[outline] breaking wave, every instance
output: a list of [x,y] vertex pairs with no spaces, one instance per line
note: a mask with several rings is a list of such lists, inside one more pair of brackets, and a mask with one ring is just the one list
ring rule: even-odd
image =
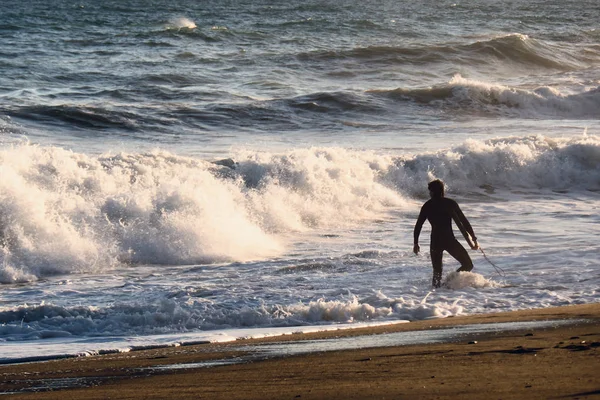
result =
[[0,153],[0,168],[3,178],[0,184],[0,281],[5,283],[34,280],[47,275],[108,270],[121,263],[138,263],[175,265],[263,259],[281,253],[285,247],[280,235],[326,227],[338,228],[376,217],[390,208],[403,209],[411,198],[424,196],[422,183],[433,178],[447,179],[453,192],[483,192],[483,188],[573,190],[600,190],[600,137],[589,135],[574,138],[554,139],[542,136],[505,138],[485,141],[469,140],[459,146],[436,152],[401,157],[339,148],[307,148],[278,153],[239,151],[232,159],[213,162],[179,156],[162,151],[134,154],[123,153],[94,156],[71,152],[60,148],[23,145],[4,148]]
[[427,196],[423,188],[423,182],[436,178],[451,182],[452,191],[466,193],[478,192],[482,188],[489,190],[495,188],[506,190],[584,190],[596,191],[600,190],[600,137],[585,134],[580,137],[566,138],[551,138],[540,135],[534,136],[501,138],[484,141],[468,140],[459,146],[429,154],[421,154],[405,158],[394,159],[395,168],[388,169],[386,179],[394,182],[405,195],[422,197]]

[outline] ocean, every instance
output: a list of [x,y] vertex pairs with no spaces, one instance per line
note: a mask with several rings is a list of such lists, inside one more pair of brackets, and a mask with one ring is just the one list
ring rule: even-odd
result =
[[[453,316],[598,302],[600,297],[600,3],[595,0],[383,0],[379,1],[171,0],[28,0],[1,7],[0,27],[0,362],[4,363],[321,330]],[[413,229],[420,207],[428,199],[427,182],[438,177],[447,183],[447,196],[456,200],[470,221],[485,253],[469,251],[476,267],[471,273],[451,274],[459,265],[449,255],[444,256],[446,287],[432,290],[428,222],[421,233],[421,255],[412,254]]]

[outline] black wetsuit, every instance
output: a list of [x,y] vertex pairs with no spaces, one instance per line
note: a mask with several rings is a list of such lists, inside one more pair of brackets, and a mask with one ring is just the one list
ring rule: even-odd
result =
[[443,197],[433,197],[424,204],[421,210],[414,229],[414,236],[415,244],[417,244],[421,229],[423,224],[426,219],[430,222],[432,228],[431,233],[431,237],[430,250],[433,268],[433,279],[432,283],[434,287],[440,287],[443,266],[442,261],[442,255],[444,250],[460,262],[461,266],[457,271],[471,271],[474,267],[466,249],[455,239],[452,227],[452,220],[454,220],[460,230],[468,232],[472,239],[476,240],[472,227],[454,200]]

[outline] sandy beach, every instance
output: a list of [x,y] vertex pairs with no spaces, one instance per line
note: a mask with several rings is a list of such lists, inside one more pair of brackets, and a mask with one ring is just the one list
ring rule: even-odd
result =
[[[600,303],[552,308],[447,318],[379,327],[236,341],[231,343],[175,347],[34,363],[0,366],[0,392],[12,392],[7,398],[66,399],[145,399],[149,398],[264,399],[402,399],[454,398],[469,399],[573,399],[600,398]],[[524,321],[554,321],[546,326],[454,336],[450,342],[373,348],[342,351],[322,351],[295,356],[247,357],[254,349],[273,343],[281,345],[323,339],[338,341],[351,337],[366,337],[376,342],[385,335],[401,332],[427,332],[467,325],[504,323]],[[215,360],[215,366],[206,367],[209,360]]]

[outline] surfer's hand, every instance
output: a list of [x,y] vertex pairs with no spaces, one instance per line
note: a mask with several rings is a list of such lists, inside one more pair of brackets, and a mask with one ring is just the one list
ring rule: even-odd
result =
[[477,241],[476,239],[471,247],[473,250],[477,250],[479,249],[479,245]]
[[420,246],[418,244],[414,244],[413,248],[413,252],[416,254],[418,254],[420,251]]

